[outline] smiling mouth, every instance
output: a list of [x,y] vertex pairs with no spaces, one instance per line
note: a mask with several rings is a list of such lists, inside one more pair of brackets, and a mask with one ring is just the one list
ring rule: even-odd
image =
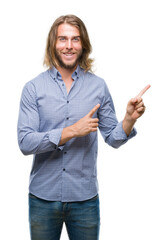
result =
[[72,52],[67,52],[62,54],[65,54],[63,55],[70,56],[76,54]]

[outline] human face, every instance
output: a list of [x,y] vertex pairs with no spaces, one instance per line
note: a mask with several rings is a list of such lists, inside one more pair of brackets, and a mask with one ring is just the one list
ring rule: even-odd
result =
[[57,36],[56,45],[56,56],[60,67],[66,69],[74,69],[77,65],[82,54],[82,45],[78,28],[69,24],[65,23],[58,26]]

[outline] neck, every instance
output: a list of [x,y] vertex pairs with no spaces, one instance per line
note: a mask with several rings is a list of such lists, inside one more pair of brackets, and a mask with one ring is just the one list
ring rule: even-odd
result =
[[66,69],[59,66],[57,66],[57,70],[59,71],[61,75],[63,80],[71,79],[73,71],[74,72],[76,68],[76,66],[72,69]]

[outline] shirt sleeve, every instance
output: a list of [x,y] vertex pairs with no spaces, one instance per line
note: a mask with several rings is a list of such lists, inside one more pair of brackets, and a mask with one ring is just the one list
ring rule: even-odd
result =
[[128,137],[127,136],[123,129],[122,125],[122,121],[120,122],[118,122],[116,115],[114,106],[112,98],[108,89],[107,85],[104,82],[104,88],[101,106],[100,107],[98,111],[99,124],[99,128],[102,135],[106,143],[115,148],[119,148],[122,145],[126,143],[126,142],[137,134],[136,130],[134,127],[133,129]]
[[59,143],[61,138],[63,128],[55,129],[50,130],[52,131],[40,132],[39,129],[40,124],[40,120],[36,99],[36,94],[34,85],[31,83],[27,83],[23,89],[20,102],[20,106],[19,113],[17,130],[18,136],[18,142],[20,149],[24,155],[35,154],[56,150],[58,148],[62,151],[63,146],[59,147],[58,146]]

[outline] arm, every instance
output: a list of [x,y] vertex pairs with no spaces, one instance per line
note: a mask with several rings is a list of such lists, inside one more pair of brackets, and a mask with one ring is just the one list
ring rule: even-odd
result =
[[20,149],[24,155],[43,153],[43,152],[52,151],[56,149],[60,140],[62,131],[62,129],[54,129],[50,131],[44,132],[40,132],[39,128],[40,124],[40,121],[38,109],[36,101],[36,94],[34,84],[29,82],[23,89],[20,104],[19,116],[18,121],[18,142]]
[[118,148],[124,144],[130,139],[136,135],[136,130],[132,128],[131,124],[128,124],[128,127],[125,128],[130,128],[129,136],[127,136],[127,135],[123,128],[123,122],[124,120],[120,122],[118,122],[116,115],[114,106],[112,98],[108,89],[107,85],[104,82],[104,88],[102,88],[102,92],[103,96],[101,102],[101,107],[100,107],[98,112],[99,120],[99,128],[102,135],[106,143],[115,148]]

